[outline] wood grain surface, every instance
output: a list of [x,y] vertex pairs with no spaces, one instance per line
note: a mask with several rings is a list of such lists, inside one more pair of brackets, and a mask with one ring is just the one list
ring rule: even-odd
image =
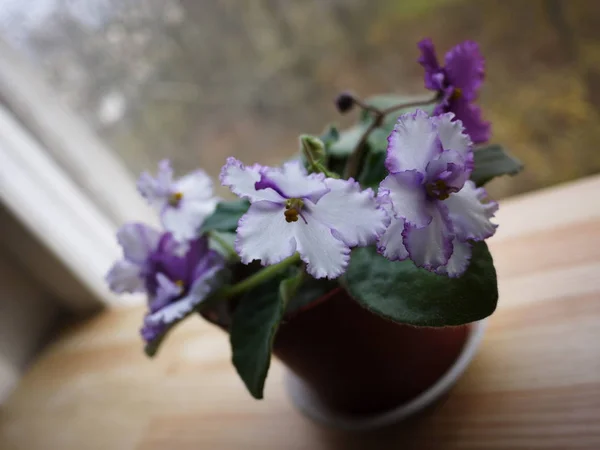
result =
[[108,311],[91,320],[65,331],[32,367],[14,396],[0,410],[0,449],[38,450],[287,449],[540,449],[600,449],[600,176],[555,188],[504,201],[498,216],[499,232],[490,242],[499,273],[500,303],[498,311],[493,315],[481,350],[471,367],[445,400],[421,416],[389,429],[363,434],[350,434],[323,428],[295,412],[282,387],[283,367],[275,361],[268,378],[265,401],[255,401],[247,394],[230,363],[227,336],[200,320],[189,320],[176,331],[153,362],[144,358],[137,330],[144,311],[140,307]]

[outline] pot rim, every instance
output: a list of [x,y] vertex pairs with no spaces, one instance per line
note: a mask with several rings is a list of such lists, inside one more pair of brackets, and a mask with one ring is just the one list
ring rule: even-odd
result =
[[335,411],[323,404],[316,394],[302,380],[288,369],[284,376],[284,382],[285,388],[293,403],[303,414],[319,423],[335,428],[351,431],[366,431],[387,426],[403,420],[421,411],[432,404],[447,392],[458,380],[473,359],[482,341],[487,323],[487,319],[470,324],[470,331],[465,343],[458,357],[450,368],[431,386],[415,398],[391,410],[373,415],[355,416],[342,413]]

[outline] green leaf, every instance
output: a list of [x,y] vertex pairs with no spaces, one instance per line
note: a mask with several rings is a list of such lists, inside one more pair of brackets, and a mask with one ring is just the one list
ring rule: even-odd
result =
[[206,219],[203,224],[200,231],[202,234],[208,231],[224,231],[222,232],[235,231],[237,228],[238,222],[242,215],[246,213],[250,205],[247,200],[234,200],[236,201],[220,202],[217,206],[213,214]]
[[511,155],[499,145],[491,145],[484,148],[474,150],[474,169],[471,175],[471,180],[478,186],[482,186],[494,178],[503,175],[514,175],[520,172],[523,168],[523,164],[517,159]]
[[362,187],[366,188],[368,187],[377,188],[380,182],[387,176],[388,172],[385,164],[386,152],[378,152],[370,151],[367,155],[362,169],[358,179]]
[[230,337],[230,341],[232,349],[232,361],[238,372],[252,396],[258,399],[263,398],[264,385],[270,364],[274,338],[286,307],[276,280],[262,284],[257,288],[246,293],[240,300],[233,314]]
[[296,274],[282,280],[279,285],[279,295],[281,299],[286,307],[291,299],[296,295],[301,285],[304,278],[305,273],[302,268],[297,268]]
[[361,123],[339,133],[339,139],[328,148],[328,153],[336,157],[349,155],[354,149],[369,125],[368,123]]
[[353,251],[350,266],[341,281],[351,296],[362,305],[373,312],[393,321],[418,326],[431,326],[436,327],[458,325],[480,320],[492,314],[496,307],[498,296],[496,274],[492,258],[485,243],[474,243],[471,263],[465,274],[459,278],[450,278],[432,273],[424,269],[417,268],[411,261],[393,262],[378,254],[374,247],[357,248]]
[[326,149],[330,148],[334,143],[338,141],[340,137],[340,133],[336,127],[331,125],[326,129],[320,137],[321,140],[325,146]]

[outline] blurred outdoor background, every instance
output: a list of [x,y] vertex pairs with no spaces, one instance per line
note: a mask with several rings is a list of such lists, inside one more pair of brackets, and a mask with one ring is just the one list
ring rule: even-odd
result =
[[123,160],[133,173],[154,168],[159,159],[170,156],[179,172],[201,167],[216,176],[227,154],[249,162],[276,163],[296,152],[299,133],[319,133],[327,123],[349,124],[334,109],[332,100],[340,90],[349,89],[364,97],[389,91],[411,94],[423,93],[422,69],[416,62],[418,40],[429,35],[437,45],[441,56],[450,47],[466,38],[478,41],[487,60],[487,78],[480,100],[486,119],[493,121],[493,142],[502,143],[526,164],[526,171],[518,177],[496,180],[491,188],[495,196],[505,196],[566,181],[600,171],[600,35],[599,0],[131,0],[0,0],[0,36],[37,68],[40,74],[70,108],[76,111]]

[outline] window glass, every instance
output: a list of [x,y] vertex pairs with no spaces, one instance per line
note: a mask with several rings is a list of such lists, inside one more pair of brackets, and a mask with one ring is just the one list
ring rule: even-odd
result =
[[547,0],[432,0],[297,0],[0,0],[0,35],[33,64],[66,104],[76,111],[123,160],[133,173],[152,168],[162,158],[169,155],[180,172],[201,166],[215,176],[227,155],[234,155],[247,162],[275,163],[295,153],[299,133],[319,133],[327,122],[349,123],[334,110],[332,100],[339,91],[347,88],[363,96],[390,91],[405,93],[424,93],[421,67],[416,63],[418,39],[430,35],[441,53],[464,39],[478,40],[487,59],[487,78],[480,100],[486,118],[493,122],[493,141],[502,143],[527,164],[526,171],[517,178],[493,181],[493,195],[504,196],[557,183],[600,171],[600,126],[600,2]]

